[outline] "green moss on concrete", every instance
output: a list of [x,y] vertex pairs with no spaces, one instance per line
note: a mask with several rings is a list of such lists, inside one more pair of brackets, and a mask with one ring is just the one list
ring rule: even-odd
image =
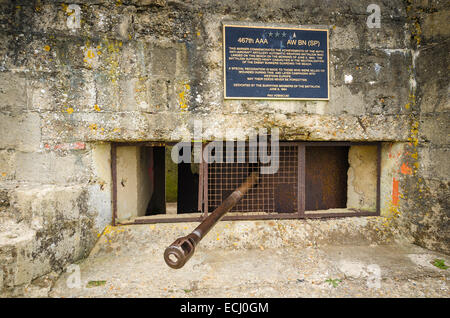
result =
[[178,168],[177,164],[172,161],[171,158],[171,153],[172,147],[167,147],[166,150],[165,160],[166,176],[166,202],[177,202],[177,195],[178,175]]

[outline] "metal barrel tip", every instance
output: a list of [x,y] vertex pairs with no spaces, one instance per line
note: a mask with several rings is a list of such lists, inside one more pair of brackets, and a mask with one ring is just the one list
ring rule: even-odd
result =
[[174,269],[178,269],[184,266],[185,262],[186,262],[185,259],[184,255],[182,251],[180,251],[180,248],[176,246],[170,246],[165,249],[164,255],[164,259],[167,265],[172,268]]
[[196,241],[192,238],[192,234],[178,239],[165,249],[164,255],[164,259],[167,265],[172,268],[177,269],[182,268],[189,259],[193,254],[195,250]]
[[186,236],[179,238],[168,247],[166,249],[164,253],[164,258],[167,265],[174,269],[178,269],[184,266],[184,265],[194,253],[195,247],[200,241],[209,231],[227,212],[233,208],[236,204],[254,184],[258,182],[259,176],[258,172],[253,172],[240,186],[223,201],[219,207],[218,207],[207,217],[202,222],[193,232]]

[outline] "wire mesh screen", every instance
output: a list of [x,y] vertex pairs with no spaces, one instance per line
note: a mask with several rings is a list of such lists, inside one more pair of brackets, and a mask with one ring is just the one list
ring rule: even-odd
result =
[[[231,151],[225,149],[225,144],[220,148],[210,154],[208,162],[211,162],[211,157],[223,158],[223,162],[208,163],[207,184],[208,193],[207,198],[208,211],[211,212],[215,209],[235,190],[240,186],[251,173],[257,169],[261,172],[260,167],[278,164],[278,169],[276,173],[270,174],[260,174],[259,182],[249,190],[230,212],[257,212],[280,213],[294,213],[298,211],[298,204],[297,200],[298,192],[298,175],[299,171],[298,156],[298,144],[280,143],[279,148],[279,155],[277,159],[270,155],[270,142],[268,145],[268,152],[272,162],[262,163],[258,151],[257,147],[250,147],[248,143],[237,143],[235,142]],[[224,162],[227,159],[233,162]]]

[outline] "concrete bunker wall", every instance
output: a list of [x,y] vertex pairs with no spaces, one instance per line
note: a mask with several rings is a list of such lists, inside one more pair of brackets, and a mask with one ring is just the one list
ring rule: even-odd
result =
[[[436,250],[449,252],[448,217],[448,79],[445,71],[448,67],[448,4],[439,2],[380,1],[382,28],[367,28],[367,1],[332,2],[323,0],[306,3],[295,1],[198,1],[192,2],[159,0],[101,1],[78,0],[74,5],[79,7],[80,20],[66,3],[51,1],[5,1],[0,3],[0,222],[3,227],[0,245],[0,264],[9,270],[1,271],[0,287],[25,286],[27,282],[52,270],[60,270],[70,263],[86,255],[99,235],[111,221],[111,142],[160,141],[191,140],[194,122],[202,122],[205,140],[224,138],[225,130],[230,128],[237,136],[251,129],[278,127],[282,140],[335,141],[383,141],[381,209],[385,226],[378,230],[393,231],[397,236]],[[221,25],[222,21],[244,21],[327,26],[330,33],[330,101],[223,100],[222,45]],[[349,203],[371,206],[373,201],[365,193],[373,186],[367,182],[362,189],[355,175],[373,172],[372,167],[361,168],[367,154],[355,150],[350,157],[353,167],[349,174]],[[24,254],[11,252],[25,248]]]

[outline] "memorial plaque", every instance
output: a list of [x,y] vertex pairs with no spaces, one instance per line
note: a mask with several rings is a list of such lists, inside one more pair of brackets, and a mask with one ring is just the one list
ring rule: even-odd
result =
[[224,99],[283,99],[306,100],[328,100],[329,96],[328,43],[328,29],[315,29],[276,27],[229,25],[223,24],[224,70]]

